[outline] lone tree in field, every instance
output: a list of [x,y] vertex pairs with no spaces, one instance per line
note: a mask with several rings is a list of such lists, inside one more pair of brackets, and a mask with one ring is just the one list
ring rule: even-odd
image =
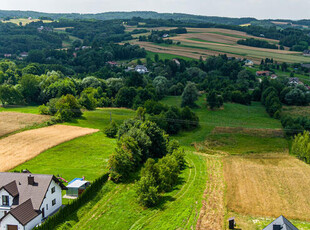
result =
[[196,107],[195,102],[198,98],[199,94],[197,89],[195,83],[191,82],[188,82],[183,92],[182,97],[182,102],[181,106],[183,107],[187,106],[192,107]]
[[210,92],[207,96],[207,102],[210,109],[219,108],[223,105],[223,100],[222,96],[218,95],[217,94],[215,91]]

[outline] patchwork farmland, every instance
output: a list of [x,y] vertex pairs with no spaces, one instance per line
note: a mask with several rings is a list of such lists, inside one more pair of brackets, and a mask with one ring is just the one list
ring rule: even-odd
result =
[[[237,41],[241,39],[254,38],[267,41],[273,44],[278,44],[279,41],[270,39],[254,37],[243,32],[225,29],[207,28],[187,28],[188,33],[168,38],[176,43],[180,41],[180,45],[175,45],[159,44],[134,40],[130,43],[137,44],[149,51],[153,52],[170,54],[198,59],[201,57],[205,58],[209,56],[223,54],[227,54],[228,57],[245,58],[254,61],[254,63],[259,64],[261,59],[272,58],[276,61],[280,62],[295,63],[299,62],[300,63],[309,62],[310,58],[303,56],[301,52],[289,51],[287,47],[283,50],[268,49],[264,48],[251,47],[237,44]],[[151,28],[154,30],[170,29],[172,28]]]

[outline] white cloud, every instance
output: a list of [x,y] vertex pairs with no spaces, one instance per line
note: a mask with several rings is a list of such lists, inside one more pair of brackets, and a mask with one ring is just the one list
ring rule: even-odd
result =
[[147,10],[161,12],[177,12],[213,16],[244,17],[269,18],[289,18],[294,19],[309,18],[310,0],[155,0],[120,0],[116,1],[110,0],[26,0],[1,0],[1,9],[12,10],[30,10],[46,12],[62,12],[91,13],[95,13],[111,11],[134,11]]

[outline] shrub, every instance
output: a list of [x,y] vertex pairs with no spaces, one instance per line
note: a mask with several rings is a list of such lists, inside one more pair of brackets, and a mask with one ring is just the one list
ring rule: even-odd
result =
[[108,136],[106,137],[114,138],[115,138],[115,137],[117,134],[118,130],[118,126],[116,122],[114,121],[112,121],[106,128],[104,131],[104,133]]
[[142,177],[137,183],[136,187],[137,199],[140,204],[147,207],[152,207],[156,205],[159,199],[159,195],[158,188],[156,185],[156,183],[155,178],[151,177]]
[[49,115],[50,114],[49,109],[46,105],[42,104],[44,105],[39,106],[38,109],[39,109],[39,113],[43,115]]

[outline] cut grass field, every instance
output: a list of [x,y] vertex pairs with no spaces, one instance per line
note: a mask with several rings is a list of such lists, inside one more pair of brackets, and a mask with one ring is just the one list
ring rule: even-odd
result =
[[229,156],[224,159],[224,174],[227,185],[227,208],[232,211],[242,214],[255,216],[276,217],[283,214],[286,218],[310,221],[310,198],[307,193],[310,189],[310,166],[292,156],[284,153],[273,154],[264,154]]
[[49,120],[51,118],[48,116],[38,115],[34,114],[30,114],[14,112],[0,112],[0,137],[11,133],[24,128],[37,125]]
[[0,140],[0,163],[1,161],[0,171],[6,171],[11,169],[33,158],[48,149],[58,145],[61,143],[71,140],[78,137],[93,133],[99,130],[69,126],[59,125],[54,126],[47,127],[21,132],[7,137]]

